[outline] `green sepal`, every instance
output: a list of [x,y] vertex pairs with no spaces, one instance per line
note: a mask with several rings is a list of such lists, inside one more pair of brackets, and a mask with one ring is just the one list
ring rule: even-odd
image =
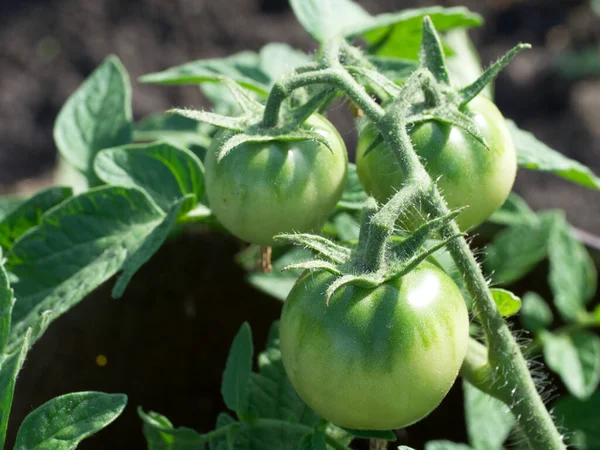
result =
[[433,75],[436,81],[444,86],[450,87],[450,78],[446,66],[443,47],[438,34],[429,16],[425,16],[423,20],[423,34],[419,57],[420,66],[429,70]]
[[248,120],[248,116],[229,117],[224,115],[205,111],[201,111],[189,109],[176,109],[178,108],[167,111],[170,113],[177,114],[181,116],[201,122],[204,122],[217,127],[234,131],[242,132],[246,128]]
[[494,80],[501,70],[505,68],[520,51],[531,48],[532,45],[520,43],[504,55],[495,63],[491,66],[476,80],[472,83],[460,89],[458,93],[460,100],[460,107],[462,108],[474,98],[489,84]]

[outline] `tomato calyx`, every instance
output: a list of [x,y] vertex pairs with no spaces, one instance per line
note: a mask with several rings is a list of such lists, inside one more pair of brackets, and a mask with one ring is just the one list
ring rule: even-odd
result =
[[216,162],[219,162],[232,151],[244,143],[256,143],[277,141],[281,142],[292,141],[315,141],[322,144],[332,151],[330,142],[321,134],[303,126],[305,120],[333,93],[331,88],[320,89],[301,106],[293,107],[291,102],[287,102],[282,112],[283,119],[274,127],[265,127],[263,121],[264,105],[256,100],[243,88],[236,82],[225,77],[219,78],[228,88],[242,111],[241,115],[233,117],[211,112],[188,109],[174,109],[169,112],[194,120],[207,123],[230,132],[221,144]]
[[378,232],[374,218],[378,212],[375,201],[371,198],[364,209],[362,231],[357,246],[352,248],[340,245],[324,237],[310,234],[284,234],[275,236],[275,240],[286,241],[309,249],[317,256],[316,258],[287,266],[282,270],[321,270],[329,272],[337,277],[335,281],[328,286],[325,299],[327,305],[337,290],[346,285],[351,284],[362,288],[373,289],[395,278],[403,276],[413,270],[422,262],[438,250],[444,247],[452,240],[464,235],[461,233],[448,237],[436,245],[425,249],[423,246],[428,238],[435,232],[452,221],[461,213],[463,208],[455,210],[444,216],[428,221],[420,227],[412,234],[400,242],[393,240],[391,236],[386,240],[384,256],[377,266],[368,262],[367,250],[368,234]]
[[[470,84],[459,89],[453,89],[445,59],[443,47],[431,20],[424,19],[423,36],[419,58],[419,66],[409,80],[413,82],[417,89],[403,90],[396,94],[390,88],[385,89],[388,95],[384,101],[388,103],[386,110],[389,120],[393,120],[402,115],[408,127],[412,127],[428,121],[436,121],[463,129],[486,148],[491,149],[476,124],[467,106],[498,74],[521,50],[531,47],[527,44],[521,44],[517,45],[491,66],[476,80]],[[374,141],[370,144],[364,154],[365,157],[382,142],[383,138],[378,134]],[[378,84],[378,80],[372,79],[373,83]],[[384,87],[379,84],[380,89]]]

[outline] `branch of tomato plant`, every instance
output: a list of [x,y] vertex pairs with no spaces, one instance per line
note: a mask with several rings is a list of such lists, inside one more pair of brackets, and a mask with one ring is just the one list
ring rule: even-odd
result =
[[[364,231],[368,233],[369,252],[372,256],[366,263],[375,267],[379,264],[385,251],[386,239],[393,233],[399,209],[407,199],[415,204],[419,201],[430,218],[440,218],[451,213],[435,183],[425,169],[413,147],[407,132],[408,115],[412,91],[418,87],[433,104],[437,102],[428,88],[432,75],[425,67],[413,73],[402,89],[405,93],[385,110],[380,106],[340,63],[340,52],[346,44],[340,37],[325,44],[321,70],[292,75],[276,83],[267,100],[263,121],[265,127],[275,126],[278,122],[282,102],[297,88],[313,84],[327,84],[338,88],[354,102],[377,129],[387,145],[393,152],[401,169],[406,177],[405,188],[399,191],[390,203],[396,207],[384,208],[374,215]],[[547,450],[566,449],[562,438],[536,389],[523,354],[496,306],[484,276],[464,237],[453,239],[462,232],[453,220],[439,229],[443,239],[448,239],[448,249],[462,276],[466,287],[473,301],[475,313],[482,324],[488,346],[486,359],[483,352],[473,344],[467,359],[467,365],[463,373],[475,386],[500,399],[510,407],[531,447]]]

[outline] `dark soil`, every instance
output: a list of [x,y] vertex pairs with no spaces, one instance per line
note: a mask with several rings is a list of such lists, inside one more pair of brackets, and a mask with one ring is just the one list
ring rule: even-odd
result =
[[[163,413],[175,423],[205,431],[211,428],[218,412],[224,410],[218,387],[228,348],[240,324],[246,319],[253,327],[256,349],[262,348],[270,322],[278,317],[280,304],[248,287],[232,258],[241,245],[221,236],[192,231],[171,240],[135,278],[122,299],[112,300],[108,284],[54,324],[30,354],[18,383],[9,439],[14,439],[15,428],[26,414],[55,395],[86,389],[129,394],[129,404],[122,417],[95,437],[80,444],[82,449],[144,449],[140,422],[135,413],[137,405]],[[61,106],[87,75],[110,53],[118,54],[134,80],[140,75],[195,59],[222,56],[245,49],[257,50],[268,41],[282,41],[311,52],[315,46],[294,19],[285,0],[107,0],[103,1],[53,0],[0,1],[0,131],[0,191],[30,191],[50,182],[57,155],[52,140],[52,124]],[[583,0],[437,1],[448,6],[463,3],[484,15],[488,24],[472,34],[487,64],[519,41],[532,42],[534,49],[519,57],[500,78],[495,89],[500,110],[555,148],[600,172],[600,74],[592,72],[571,78],[561,75],[566,67],[556,63],[565,53],[598,47],[600,40],[600,20]],[[562,207],[573,224],[592,233],[600,234],[600,205],[598,194],[546,174],[521,171],[515,187],[536,209]],[[430,418],[402,432],[402,443],[420,449],[425,441],[438,438],[467,442],[461,410],[461,393],[458,385]],[[196,106],[204,103],[196,88],[158,87],[134,84],[134,114],[137,119],[174,106]],[[429,1],[364,0],[359,2],[373,14],[401,7],[431,5]],[[334,118],[352,149],[355,138],[352,121],[342,108]],[[94,361],[99,354],[107,356],[107,367],[98,367]]]

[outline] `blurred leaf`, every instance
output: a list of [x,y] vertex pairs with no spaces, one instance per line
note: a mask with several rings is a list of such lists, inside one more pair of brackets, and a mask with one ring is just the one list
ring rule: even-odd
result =
[[358,220],[354,218],[351,214],[344,212],[334,215],[333,220],[333,225],[336,231],[338,238],[342,241],[350,241],[357,240],[359,236],[360,230],[360,224]]
[[221,391],[224,401],[228,408],[237,412],[238,416],[243,417],[248,413],[249,399],[249,384],[252,368],[253,347],[250,327],[246,321],[241,327],[231,346],[225,370],[223,374],[223,378]]
[[[589,46],[576,51],[569,50],[563,51],[557,56],[556,63],[558,70],[563,77],[570,81],[575,81],[586,77],[597,76],[600,72],[600,50],[595,46]],[[592,0],[592,4],[600,4],[599,0]],[[599,12],[600,6],[597,6]]]
[[596,389],[600,380],[600,338],[589,332],[581,330],[569,333],[554,334],[550,332],[543,332],[540,336],[543,346],[544,357],[548,367],[559,375],[571,394],[582,400],[588,398]]
[[484,393],[465,381],[463,387],[465,398],[465,410],[467,427],[467,431],[471,445],[474,449],[499,450],[505,448],[503,445],[515,425],[515,419],[509,408],[502,402]]
[[299,446],[297,450],[327,450],[324,433],[319,430],[314,430],[316,431],[304,437]]
[[0,221],[0,246],[6,250],[10,250],[17,239],[26,232],[39,224],[42,216],[48,210],[57,205],[72,195],[72,189],[67,187],[49,187],[37,193],[14,209]]
[[54,128],[54,138],[59,151],[66,161],[86,176],[91,186],[97,184],[92,165],[96,153],[103,149],[132,143],[132,129],[131,88],[128,74],[116,56],[109,56],[86,80],[68,100],[59,113]]
[[[275,322],[270,329],[268,343],[266,349],[259,354],[258,361],[259,373],[254,373],[251,380],[251,403],[255,413],[261,418],[272,419],[280,419],[313,427],[319,424],[320,418],[299,397],[287,376],[281,358],[281,352],[279,346],[279,323]],[[281,441],[278,445],[284,445]]]
[[192,429],[183,427],[175,428],[167,418],[157,413],[151,411],[146,414],[139,406],[138,415],[143,423],[143,433],[146,440],[148,450],[198,450],[203,449],[207,439]]
[[396,83],[403,83],[417,67],[419,63],[415,60],[393,57],[389,57],[374,55],[368,55],[369,61],[385,76]]
[[558,423],[565,427],[568,431],[567,438],[572,447],[583,450],[597,450],[600,446],[600,427],[597,426],[600,421],[600,391],[596,391],[591,397],[583,401],[571,396],[562,397],[556,403],[554,407],[554,414]]
[[517,296],[511,292],[503,289],[495,288],[490,289],[490,290],[497,307],[501,315],[505,317],[514,315],[520,310],[521,306],[521,299]]
[[259,65],[261,69],[270,79],[269,85],[272,85],[275,81],[279,80],[282,76],[298,67],[308,63],[312,60],[307,54],[284,43],[268,43],[259,51]]
[[0,196],[0,221],[4,219],[7,215],[26,200],[20,196],[14,195],[9,195],[7,196]]
[[31,334],[29,330],[25,335],[19,348],[13,353],[9,355],[4,354],[0,354],[0,449],[4,448],[6,436],[7,427],[10,414],[17,376],[24,362],[30,343],[29,339]]
[[36,341],[49,323],[68,310],[101,284],[115,274],[131,256],[135,256],[148,237],[154,239],[153,231],[165,221],[165,215],[139,190],[112,186],[97,188],[65,201],[59,206],[44,214],[40,224],[18,240],[8,255],[7,269],[13,273],[18,280],[12,285],[17,299],[13,312],[9,349],[18,345],[28,327],[33,327],[32,343]]
[[561,316],[568,321],[576,321],[578,317],[585,314],[585,306],[593,297],[596,291],[597,283],[597,273],[595,265],[584,245],[574,235],[572,230],[564,219],[558,223],[551,237],[549,248],[549,258],[550,266],[549,281],[554,297],[554,302]]
[[137,142],[143,142],[162,141],[167,142],[177,147],[184,147],[191,151],[202,160],[211,142],[211,137],[201,130],[201,125],[196,121],[177,114],[165,113],[150,116],[135,124],[134,131],[134,140]]
[[507,120],[507,124],[512,135],[517,152],[518,166],[529,169],[550,172],[567,180],[585,187],[598,190],[600,189],[600,179],[588,168],[582,164],[565,156],[549,147],[545,144],[537,139],[534,135],[526,131],[519,129],[514,122]]
[[150,83],[174,85],[179,84],[196,84],[208,82],[220,82],[221,77],[227,77],[237,82],[241,85],[262,95],[267,95],[270,78],[260,67],[260,59],[258,54],[249,51],[245,51],[223,58],[207,59],[190,62],[158,72],[145,75],[138,80],[143,83]]
[[98,177],[108,184],[127,187],[136,187],[147,193],[165,213],[171,209],[172,205],[185,197],[191,196],[182,206],[179,213],[184,214],[193,208],[198,200],[202,199],[204,192],[204,170],[201,161],[189,150],[177,147],[165,142],[156,142],[145,144],[135,144],[103,150],[97,156],[94,162],[94,168]]
[[1,365],[1,360],[7,344],[11,326],[11,315],[15,300],[13,295],[13,291],[10,286],[8,275],[2,263],[0,261],[0,367]]
[[[475,81],[482,74],[483,70],[480,57],[472,41],[469,36],[467,28],[454,28],[443,35],[444,42],[450,46],[453,51],[453,55],[446,60],[447,68],[450,74],[451,82],[454,87],[460,88],[468,85]],[[482,94],[492,99],[493,97],[493,83],[490,83],[483,89]]]
[[397,438],[394,432],[390,430],[358,430],[342,428],[347,432],[353,436],[358,438],[367,439],[376,439],[390,441],[396,441]]
[[335,36],[342,34],[346,30],[372,22],[372,16],[355,2],[348,0],[290,0],[290,4],[297,19],[306,31],[317,41],[322,42]]
[[548,328],[552,323],[553,319],[553,315],[551,310],[547,303],[536,292],[527,292],[523,297],[522,302],[522,306],[520,315],[520,319],[525,328],[535,333]]
[[465,444],[461,444],[448,441],[428,441],[425,446],[425,450],[471,450],[471,447]]
[[512,191],[504,204],[496,211],[487,220],[494,223],[504,225],[515,225],[523,223],[534,222],[537,220],[536,214],[527,204],[522,198]]
[[348,167],[348,174],[341,200],[336,204],[336,209],[340,210],[361,211],[368,196],[359,180],[355,164],[349,162]]
[[550,211],[540,213],[534,221],[516,224],[507,228],[496,235],[493,240],[486,248],[486,255],[484,266],[491,275],[495,283],[508,284],[522,278],[547,256],[549,240],[557,223],[562,219],[561,213]]
[[63,395],[50,400],[29,414],[23,421],[19,429],[16,440],[15,450],[71,450],[76,448],[80,442],[113,422],[123,411],[127,402],[127,397],[122,394],[108,394],[96,392],[80,392]]
[[307,250],[300,248],[293,248],[273,262],[273,273],[252,272],[247,275],[247,281],[253,286],[263,292],[281,301],[285,301],[288,295],[302,271],[298,270],[290,271],[282,271],[282,268],[288,265],[309,259],[311,255]]
[[382,56],[398,57],[416,60],[417,59],[422,37],[422,26],[424,17],[429,15],[438,33],[456,28],[465,28],[479,26],[484,22],[481,16],[462,7],[445,8],[438,6],[415,9],[407,9],[397,12],[380,14],[368,22],[358,23],[347,33],[352,36],[362,36],[370,45],[369,52]]

